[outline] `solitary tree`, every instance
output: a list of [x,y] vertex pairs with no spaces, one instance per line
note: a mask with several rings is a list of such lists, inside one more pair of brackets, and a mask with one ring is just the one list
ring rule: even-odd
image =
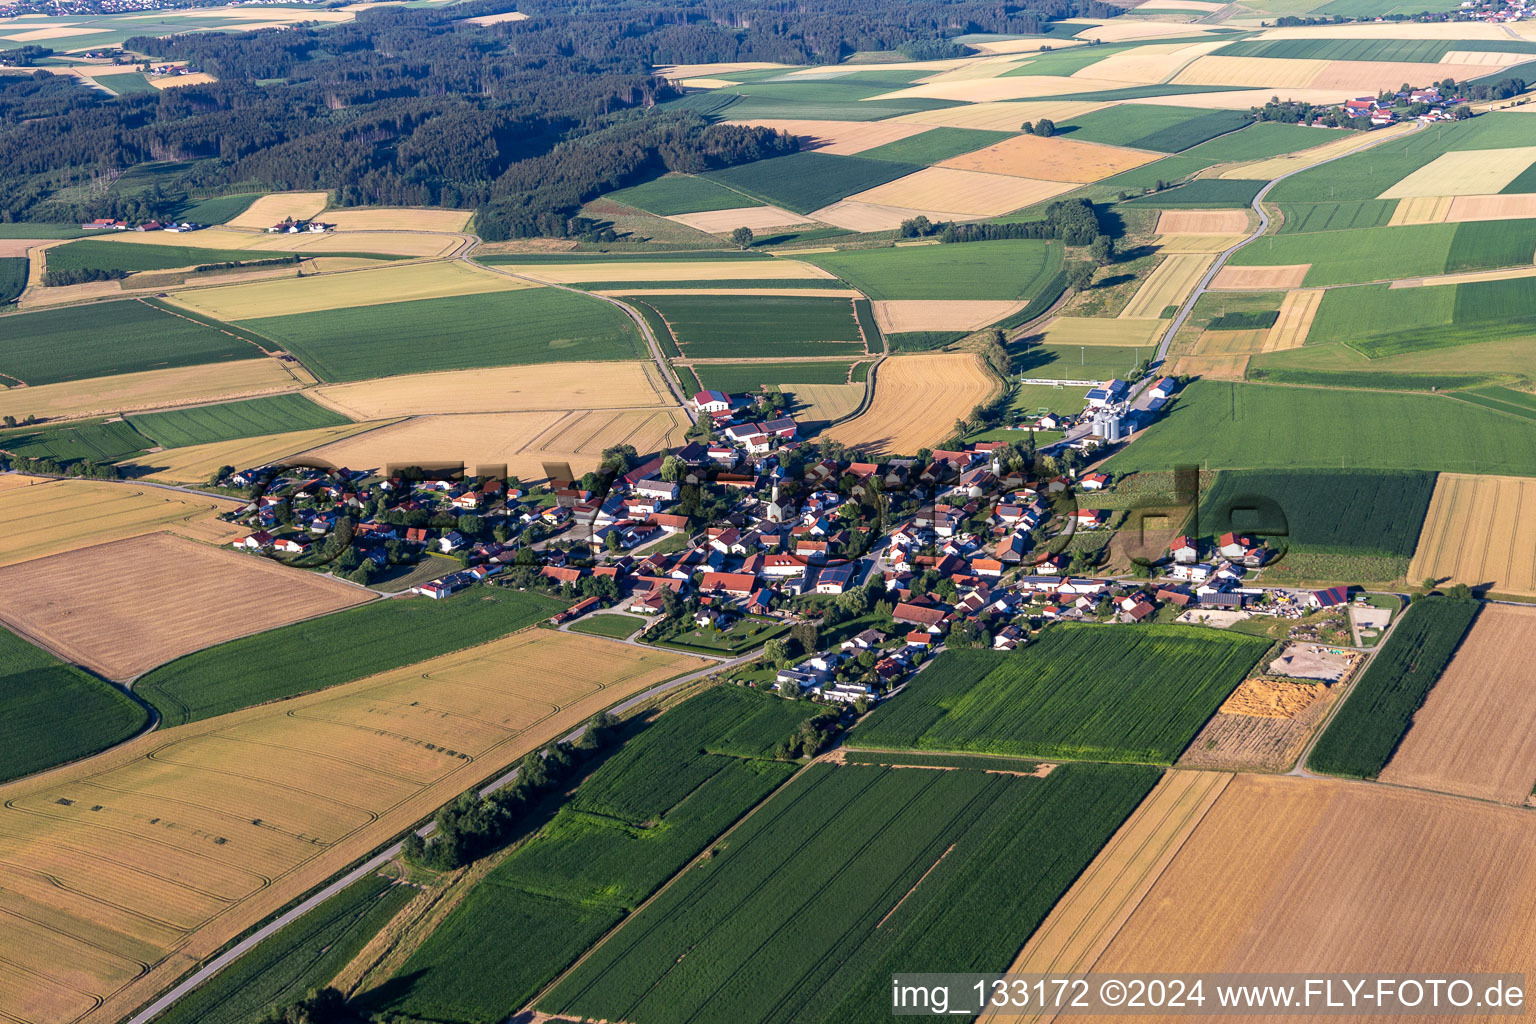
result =
[[731,234],[731,240],[741,249],[745,249],[751,246],[754,240],[754,234],[752,230],[745,226],[741,226],[734,229]]

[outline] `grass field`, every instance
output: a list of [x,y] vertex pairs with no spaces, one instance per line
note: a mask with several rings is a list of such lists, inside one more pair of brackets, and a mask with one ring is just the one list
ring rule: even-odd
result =
[[63,465],[80,461],[97,462],[114,462],[152,446],[152,442],[124,420],[89,421],[0,432],[0,448],[22,457],[55,460]]
[[250,207],[260,195],[253,193],[247,193],[215,197],[194,201],[178,210],[175,216],[177,220],[208,225],[222,224],[238,216]]
[[10,485],[0,489],[0,566],[163,529],[218,545],[247,532],[215,517],[239,506],[235,501],[115,483],[16,477],[5,477]]
[[607,194],[608,198],[660,216],[671,216],[706,211],[738,208],[751,205],[751,201],[741,193],[705,178],[693,175],[669,174],[648,182]]
[[[941,970],[999,970],[1156,779],[1156,771],[1130,766],[1068,765],[1040,780],[977,772],[818,765],[774,796],[711,859],[689,869],[653,903],[634,917],[539,1004],[548,1012],[647,1024],[692,1019],[866,1023],[886,1018],[890,972],[916,962]],[[799,927],[810,906],[816,907],[817,928]]]
[[26,288],[29,270],[29,260],[23,256],[0,258],[0,307],[15,301]]
[[730,363],[694,364],[693,369],[703,387],[730,393],[756,392],[763,384],[785,386],[797,384],[828,385],[839,385],[847,383],[852,363],[839,361],[803,361],[799,362]]
[[94,754],[137,733],[148,722],[148,712],[118,690],[57,659],[9,631],[0,628],[0,656],[7,667],[0,683],[0,783]]
[[498,589],[472,589],[443,601],[391,600],[295,624],[207,649],[162,667],[139,681],[135,692],[158,709],[167,724],[183,724],[350,681],[438,655],[481,644],[520,629],[561,609],[562,603],[543,596]]
[[919,134],[866,150],[858,155],[869,159],[878,159],[924,166],[990,146],[1010,136],[1011,132],[940,126],[932,128]]
[[[1445,405],[1450,399],[1426,395],[1315,389],[1198,381],[1186,388],[1168,415],[1107,464],[1107,470],[1122,473],[1145,470],[1166,470],[1177,464],[1204,462],[1211,468],[1282,469],[1303,466],[1367,469],[1415,469],[1536,476],[1536,422],[1525,423],[1492,411]],[[1504,438],[1500,446],[1487,446],[1487,437]],[[1349,430],[1341,433],[1335,426],[1348,422]]]
[[[641,730],[580,785],[572,801],[538,835],[497,866],[402,967],[387,997],[389,1008],[415,1017],[443,1021],[492,1022],[506,1018],[616,921],[696,856],[707,844],[794,773],[795,765],[763,760],[819,710],[815,705],[731,687],[716,687],[690,698]],[[517,940],[525,951],[514,968],[482,969],[500,960],[497,939]]]
[[1131,627],[1066,625],[1049,628],[1038,641],[1018,653],[951,651],[912,681],[901,697],[881,706],[854,731],[852,742],[859,746],[982,752],[1028,757],[1171,763],[1266,649],[1268,641],[1180,626]]
[[5,321],[9,342],[0,354],[0,374],[34,385],[172,367],[224,362],[261,356],[260,349],[216,329],[175,315],[141,301],[116,301],[18,315]]
[[745,164],[707,173],[706,178],[754,199],[804,214],[836,202],[852,194],[870,189],[921,169],[921,165],[859,156],[837,156],[813,152],[801,152]]
[[210,264],[277,258],[286,254],[275,252],[254,253],[249,250],[225,250],[173,245],[150,244],[127,246],[102,240],[84,239],[46,250],[46,264],[48,271],[117,270],[131,272],[168,269]]
[[1412,721],[1478,614],[1480,603],[1432,596],[1415,601],[1394,628],[1380,652],[1356,683],[1307,759],[1308,767],[1314,771],[1356,778],[1375,778],[1389,761]]
[[157,1020],[157,1024],[245,1024],[271,1007],[302,999],[308,991],[326,986],[420,890],[410,885],[393,884],[380,875],[370,875],[315,908],[261,943],[207,983],[178,1000]]
[[321,406],[301,394],[287,394],[235,402],[133,416],[129,421],[142,434],[150,438],[160,447],[171,448],[284,432],[340,425],[349,422],[346,417]]
[[[1509,278],[1421,288],[1387,290],[1382,303],[1391,309],[1372,308],[1371,300],[1382,293],[1383,287],[1350,289],[1319,309],[1319,319],[1326,309],[1328,314],[1323,327],[1314,325],[1313,334],[1318,339],[1333,337],[1323,331],[1341,326],[1350,332],[1344,336],[1355,351],[1373,360],[1472,346],[1501,339],[1531,337],[1532,316],[1536,313],[1536,290],[1531,289],[1529,279]],[[1486,369],[1479,360],[1457,359],[1461,369]]]
[[326,577],[304,573],[258,556],[247,556],[162,532],[56,554],[0,569],[0,620],[21,634],[106,678],[125,681],[182,655],[241,636],[352,606],[373,597],[369,592]]
[[582,634],[608,637],[614,639],[626,639],[637,631],[648,624],[648,620],[638,616],[617,613],[588,615],[571,625],[571,630]]
[[[599,300],[563,290],[542,288],[351,308],[243,321],[244,325],[294,352],[322,381],[349,381],[406,373],[542,362],[632,359],[644,356],[636,328],[618,308]],[[432,346],[421,345],[421,337],[432,337]]]
[[1282,222],[1279,228],[1279,234],[1303,233],[1385,227],[1392,218],[1398,202],[1393,200],[1362,199],[1334,202],[1278,203],[1282,216]]
[[996,392],[998,385],[973,352],[906,355],[884,361],[876,372],[874,400],[864,413],[833,428],[828,436],[858,450],[885,455],[910,454],[942,442],[953,433],[955,417],[962,416]]
[[1062,268],[1062,243],[1051,241],[1019,240],[840,251],[808,255],[806,260],[835,274],[874,300],[1034,300],[1044,285]]
[[13,967],[0,1001],[5,1013],[47,1005],[47,1020],[69,1020],[97,996],[102,1019],[120,1019],[235,937],[421,820],[445,802],[580,724],[597,711],[702,663],[693,659],[566,633],[529,629],[501,640],[272,706],[146,735],[83,765],[5,787],[0,830],[35,853],[0,866],[4,888],[28,901],[28,922],[7,927],[0,950]]
[[645,297],[642,303],[655,309],[669,326],[685,357],[698,358],[833,356],[862,354],[865,349],[850,300],[841,298],[784,297],[762,296],[747,300],[731,297],[670,295]]
[[1015,354],[1013,370],[1027,378],[1089,380],[1101,381],[1124,376],[1139,362],[1152,354],[1152,347],[1084,346],[1055,346],[1047,344],[1035,344],[1024,348]]
[[[1429,224],[1408,226],[1368,228],[1330,232],[1323,241],[1308,234],[1281,234],[1264,237],[1232,254],[1230,266],[1263,266],[1311,264],[1303,282],[1306,287],[1347,284],[1440,274],[1446,270],[1455,236],[1465,225]],[[1530,263],[1533,254],[1527,254],[1522,262]],[[1485,230],[1476,234],[1493,234]]]
[[1308,553],[1407,557],[1413,554],[1434,492],[1437,474],[1421,471],[1271,470],[1267,471],[1227,470],[1218,474],[1215,485],[1201,496],[1199,534],[1209,540],[1231,531],[1262,535],[1270,545]]

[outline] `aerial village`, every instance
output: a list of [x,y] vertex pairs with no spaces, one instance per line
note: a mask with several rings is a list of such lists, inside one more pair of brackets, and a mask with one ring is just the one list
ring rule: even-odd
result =
[[[1094,507],[1095,496],[1112,494],[1116,481],[1092,468],[1140,418],[1160,412],[1178,388],[1175,379],[1160,378],[1132,411],[1124,382],[1106,381],[1087,392],[1081,417],[1043,416],[1017,425],[1018,431],[1066,430],[1064,439],[1041,451],[1015,441],[981,442],[876,462],[799,438],[793,418],[753,419],[771,405],[715,391],[700,391],[691,401],[709,438],[648,456],[620,447],[605,452],[603,470],[530,487],[515,479],[409,467],[354,469],[281,465],[220,471],[214,485],[251,499],[229,517],[251,528],[233,547],[398,594],[440,600],[477,584],[553,591],[576,602],[549,622],[560,629],[583,617],[618,611],[646,623],[626,639],[713,655],[743,683],[863,708],[882,698],[942,647],[1017,649],[1054,621],[1179,622],[1223,626],[1254,614],[1289,620],[1350,603],[1349,587],[1307,592],[1258,582],[1277,552],[1259,539],[1230,532],[1211,538],[1174,536],[1159,550],[1112,568],[1072,542],[1123,521],[1127,511]],[[1346,643],[1341,637],[1293,630],[1292,638]]]

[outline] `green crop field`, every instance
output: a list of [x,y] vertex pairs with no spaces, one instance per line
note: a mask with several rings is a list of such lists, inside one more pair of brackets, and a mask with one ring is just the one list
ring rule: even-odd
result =
[[1239,131],[1225,134],[1187,150],[1182,156],[1198,159],[1208,164],[1263,159],[1308,149],[1332,141],[1337,136],[1326,130],[1271,122],[1257,122]]
[[[579,786],[574,799],[538,834],[496,867],[407,961],[390,987],[389,1008],[419,1019],[486,1024],[505,1019],[606,931],[794,773],[794,764],[763,759],[821,708],[731,686],[704,691],[664,714],[629,741]],[[503,942],[517,942],[520,955],[508,961]]]
[[0,239],[69,239],[96,236],[103,232],[82,230],[77,223],[50,222],[0,222]]
[[1150,357],[1156,347],[1071,346],[1032,345],[1016,352],[1013,363],[1013,372],[1026,378],[1101,381],[1116,377],[1125,377],[1137,363]]
[[[804,214],[836,202],[852,194],[872,188],[921,169],[919,165],[880,159],[802,152],[709,172],[706,177],[758,200]],[[816,115],[796,113],[791,117],[811,117]]]
[[808,255],[805,260],[829,270],[872,299],[1036,300],[1045,284],[1061,270],[1064,249],[1059,241],[1008,240],[841,251]]
[[34,385],[149,370],[260,357],[261,352],[249,344],[203,324],[167,312],[146,302],[129,300],[98,303],[16,315],[3,320],[7,341],[0,351],[0,373]]
[[1228,263],[1235,266],[1311,265],[1303,282],[1306,287],[1369,282],[1439,274],[1444,272],[1458,226],[1446,223],[1370,228],[1331,232],[1323,242],[1304,234],[1279,234],[1262,237],[1234,253]]
[[1265,470],[1225,470],[1218,474],[1215,485],[1203,494],[1199,510],[1199,534],[1209,540],[1230,531],[1254,534],[1266,538],[1269,545],[1307,553],[1409,557],[1414,553],[1434,488],[1436,473],[1423,471]]
[[1194,627],[1061,624],[1047,629],[1039,640],[1019,652],[947,651],[909,683],[902,695],[882,704],[855,730],[850,741],[856,746],[992,753],[1028,757],[1171,763],[1267,648],[1267,641]]
[[1245,329],[1235,325],[1246,321],[1251,317],[1258,323],[1260,319],[1277,312],[1285,296],[1285,292],[1230,292],[1213,291],[1202,294],[1191,312],[1190,323],[1210,329]]
[[0,675],[0,783],[94,754],[139,732],[148,722],[149,714],[121,691],[56,658],[5,629],[0,629],[0,661],[6,668]]
[[1314,771],[1357,778],[1374,778],[1387,764],[1418,710],[1474,620],[1481,604],[1433,596],[1414,601],[1354,687],[1309,756],[1308,767]]
[[651,306],[664,318],[686,357],[697,358],[839,356],[863,355],[864,346],[850,300],[845,298],[706,296],[669,295],[647,297],[642,304]]
[[1455,397],[1459,400],[1514,415],[1525,419],[1536,420],[1536,395],[1503,387],[1487,387],[1459,393]]
[[1059,129],[1067,138],[1169,153],[1182,152],[1220,136],[1235,132],[1252,122],[1247,114],[1237,111],[1215,111],[1178,107],[1121,105],[1086,114]]
[[1331,289],[1325,292],[1309,333],[1309,339],[1342,339],[1346,341],[1385,334],[1391,334],[1419,327],[1449,324],[1454,319],[1457,286],[1442,286],[1394,289],[1383,284],[1352,288]]
[[13,302],[25,290],[29,271],[29,260],[25,257],[0,257],[0,307]]
[[1448,51],[1474,51],[1536,54],[1536,43],[1511,39],[1504,40],[1412,39],[1359,38],[1355,39],[1302,39],[1250,40],[1231,43],[1214,51],[1214,55],[1225,56],[1302,59],[1438,63]]
[[1281,468],[1412,469],[1536,476],[1536,422],[1528,426],[1496,412],[1449,404],[1452,400],[1436,396],[1198,381],[1187,387],[1164,418],[1108,462],[1105,470],[1117,473],[1170,469],[1177,464],[1205,463],[1211,468]]
[[1282,220],[1277,233],[1286,234],[1384,227],[1388,224],[1398,204],[1398,200],[1362,199],[1334,202],[1300,203],[1279,203]]
[[566,604],[541,595],[498,588],[472,588],[442,601],[383,600],[221,644],[179,659],[150,672],[136,683],[134,692],[159,710],[166,726],[184,724],[258,704],[329,687],[498,638],[560,611]]
[[1266,329],[1273,326],[1278,319],[1278,310],[1254,310],[1252,311],[1236,311],[1225,313],[1211,320],[1205,327],[1209,330],[1249,330]]
[[861,158],[893,161],[910,165],[928,165],[990,146],[1009,138],[1016,133],[947,127],[935,127],[916,135],[867,150],[858,154]]
[[889,1020],[891,974],[917,966],[934,971],[1002,971],[1066,889],[1157,780],[1158,771],[1144,767],[1072,764],[1040,780],[968,771],[928,771],[816,764],[751,816],[710,859],[692,867],[562,981],[538,1008],[557,1015],[657,1024],[691,1020],[861,1024]]
[[1166,185],[1189,177],[1212,165],[1215,161],[1209,161],[1186,153],[1166,157],[1125,171],[1097,182],[1095,187],[1107,190],[1123,190],[1134,194],[1146,189],[1154,188],[1159,181]]
[[730,209],[754,205],[753,200],[714,181],[693,175],[670,174],[642,184],[610,193],[606,197],[663,217],[704,211]]
[[693,368],[704,388],[736,393],[756,391],[761,384],[783,385],[804,384],[848,384],[851,361],[813,361],[771,363],[695,364]]
[[243,193],[192,201],[176,211],[175,220],[207,225],[222,224],[244,212],[259,197],[259,193]]
[[128,417],[131,424],[161,447],[174,448],[203,443],[345,424],[350,421],[347,417],[319,405],[300,394],[285,394],[253,399]]
[[947,768],[961,768],[979,770],[1029,773],[1039,767],[1039,762],[1033,760],[992,755],[918,753],[907,751],[859,750],[845,747],[843,755],[844,763],[857,764],[890,765]]
[[395,303],[255,319],[241,323],[293,351],[319,378],[328,382],[358,380],[398,374],[555,361],[636,359],[645,354],[637,329],[620,309],[602,300],[555,288],[530,289]]
[[1079,101],[1112,102],[1143,98],[1194,94],[1219,91],[1230,91],[1231,87],[1223,85],[1140,85],[1121,88],[1080,93],[1052,94],[1050,98],[1054,101]]
[[93,462],[114,462],[154,446],[151,440],[138,432],[126,420],[104,421],[99,419],[65,424],[6,431],[0,434],[0,447],[18,456],[36,459],[51,459],[64,464],[83,460]]
[[1266,181],[1211,178],[1202,179],[1152,195],[1128,200],[1129,205],[1142,205],[1165,209],[1236,208],[1249,206]]
[[1456,224],[1445,265],[1445,273],[1452,273],[1529,265],[1536,260],[1536,219],[1470,222]]
[[84,239],[49,249],[46,254],[47,271],[104,270],[139,271],[160,270],[210,264],[247,262],[283,258],[287,253],[246,250],[221,250],[169,244],[126,244],[94,239]]
[[1202,115],[1142,136],[1131,141],[1128,145],[1135,148],[1172,153],[1185,151],[1209,140],[1235,132],[1249,124],[1249,117],[1242,112],[1219,110],[1206,112]]
[[176,1000],[166,1012],[156,1018],[157,1024],[245,1024],[258,1019],[271,1007],[295,1002],[312,990],[327,986],[420,890],[412,885],[394,884],[379,875],[370,875],[316,907],[262,942],[204,984]]
[[627,261],[646,263],[675,260],[716,262],[726,260],[763,260],[774,258],[763,251],[732,249],[695,249],[652,252],[606,252],[595,254],[591,252],[521,253],[476,255],[475,262],[491,265],[523,265],[578,264],[592,261],[596,258],[605,263],[619,263]]
[[1102,44],[1094,46],[1083,46],[1040,53],[1004,73],[1002,77],[1035,76],[1041,75],[1070,76],[1091,66],[1114,54],[1133,50],[1136,44]]
[[[1386,369],[1380,371],[1362,370],[1330,370],[1278,367],[1250,364],[1246,378],[1259,382],[1321,387],[1433,392],[1445,392],[1488,385],[1502,378],[1497,374],[1427,373],[1398,372]],[[1466,400],[1466,396],[1458,394],[1454,396]]]
[[[1460,348],[1507,338],[1528,338],[1536,334],[1536,290],[1530,286],[1530,279],[1516,278],[1410,290],[1453,293],[1415,300],[1412,304],[1431,314],[1418,321],[1394,316],[1395,323],[1389,326],[1387,317],[1358,314],[1368,297],[1355,299],[1356,314],[1369,326],[1369,331],[1357,331],[1348,344],[1367,358],[1380,359],[1450,348]],[[1459,361],[1458,369],[1484,369],[1474,362]],[[1390,302],[1408,289],[1388,293]],[[1324,337],[1314,323],[1312,336]],[[1449,319],[1444,315],[1449,303]]]
[[[904,88],[924,73],[920,71],[894,71],[873,69],[832,78],[783,79],[780,71],[703,95],[663,104],[663,109],[682,107],[696,110],[705,116],[725,116],[734,119],[795,119],[857,121],[879,120],[917,111],[937,109],[959,105],[956,101],[923,99],[875,100],[876,96]],[[734,74],[730,78],[740,81],[740,77]]]

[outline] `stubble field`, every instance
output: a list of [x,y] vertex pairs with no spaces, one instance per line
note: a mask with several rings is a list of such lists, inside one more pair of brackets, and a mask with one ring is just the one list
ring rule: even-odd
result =
[[1156,233],[1167,235],[1221,235],[1240,234],[1248,230],[1249,216],[1247,210],[1163,210],[1159,216],[1156,227]]
[[1181,304],[1193,290],[1196,284],[1215,258],[1208,254],[1180,254],[1168,256],[1145,280],[1120,314],[1120,318],[1159,318],[1166,307]]
[[1068,138],[1021,134],[987,148],[945,160],[940,167],[1074,183],[1090,182],[1114,175],[1157,159],[1157,154],[1112,146],[1074,141]]
[[264,195],[253,202],[244,212],[227,222],[227,227],[263,230],[287,219],[307,220],[316,216],[325,208],[328,200],[328,192],[288,192]]
[[998,385],[973,353],[941,353],[903,356],[885,360],[877,371],[873,403],[863,414],[834,428],[828,436],[849,446],[880,455],[915,454],[919,449],[940,443],[953,432],[954,418],[964,415],[995,392]]
[[330,690],[148,736],[77,767],[0,789],[0,909],[26,909],[0,936],[9,984],[0,987],[0,1012],[41,1024],[115,1021],[232,937],[465,789],[613,702],[703,663],[696,659],[558,632],[525,631],[501,640]]
[[946,167],[931,167],[849,197],[850,201],[864,204],[939,211],[968,216],[997,216],[1059,195],[1074,188],[1072,183]]
[[163,529],[197,540],[218,544],[245,534],[244,528],[216,520],[218,513],[238,508],[238,502],[222,498],[197,496],[122,483],[46,479],[6,475],[0,490],[0,567]]
[[133,473],[154,480],[174,484],[204,484],[216,470],[228,465],[243,468],[254,468],[380,426],[375,422],[351,424],[207,443],[138,456],[120,464]]
[[1536,479],[1444,473],[1440,475],[1408,577],[1414,581],[1428,578],[1489,588],[1496,593],[1536,595]]
[[449,409],[457,413],[543,410],[590,409],[672,405],[672,399],[653,362],[582,363],[576,362],[416,374],[322,387],[308,393],[315,401],[355,419],[372,419],[429,414]]
[[1529,667],[1536,655],[1536,608],[1489,604],[1484,608],[1420,709],[1414,715],[1413,724],[1379,777],[1382,782],[1427,789],[1522,806],[1536,786],[1536,687],[1530,686]]
[[110,679],[126,680],[186,653],[240,636],[361,603],[374,596],[369,591],[286,567],[259,556],[245,556],[160,532],[41,558],[0,569],[0,621],[43,646]]
[[535,285],[458,260],[397,265],[349,272],[287,279],[223,288],[200,289],[179,294],[175,303],[218,319],[239,320],[279,315],[290,315],[361,306],[531,288]]
[[245,397],[295,389],[310,379],[296,375],[296,368],[275,359],[261,358],[198,366],[146,371],[116,375],[107,380],[96,378],[23,388],[0,389],[0,415],[54,419],[159,408]]

